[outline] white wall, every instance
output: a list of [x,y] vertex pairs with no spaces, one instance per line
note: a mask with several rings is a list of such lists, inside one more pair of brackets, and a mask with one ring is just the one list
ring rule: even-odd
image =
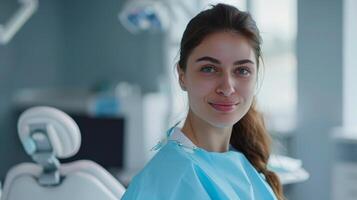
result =
[[357,25],[356,21],[357,17],[357,0],[344,0],[343,10],[344,8],[343,17],[343,66],[344,66],[343,73],[344,78],[343,81],[343,99],[344,97],[343,106],[343,126],[346,128],[357,128],[357,77],[356,79],[357,73]]

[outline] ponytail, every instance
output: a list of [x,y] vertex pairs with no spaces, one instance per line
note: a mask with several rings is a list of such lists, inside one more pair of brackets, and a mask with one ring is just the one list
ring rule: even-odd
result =
[[260,113],[255,109],[255,100],[246,115],[233,126],[230,142],[233,147],[243,153],[259,173],[261,173],[264,175],[267,182],[271,187],[278,199],[279,200],[284,200],[283,190],[278,177],[275,173],[267,169],[267,165],[270,153],[271,138],[269,136],[264,124],[264,121]]

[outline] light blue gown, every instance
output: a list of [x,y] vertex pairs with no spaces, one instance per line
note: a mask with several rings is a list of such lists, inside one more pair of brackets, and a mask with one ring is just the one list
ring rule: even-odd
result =
[[159,143],[156,147],[159,151],[138,175],[134,177],[123,197],[122,200],[184,200],[188,199],[197,200],[207,200],[211,199],[218,200],[273,200],[277,199],[271,188],[265,180],[264,176],[258,173],[243,154],[237,151],[231,150],[223,153],[209,152],[203,149],[197,147],[183,134],[179,128],[173,128],[168,131],[167,141]]

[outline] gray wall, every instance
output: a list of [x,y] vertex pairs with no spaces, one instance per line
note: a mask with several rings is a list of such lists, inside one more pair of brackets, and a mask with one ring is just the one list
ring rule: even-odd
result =
[[[61,8],[58,1],[41,1],[42,4],[38,12],[23,27],[8,45],[4,46],[0,46],[0,137],[0,178],[2,179],[10,166],[23,160],[28,160],[21,147],[16,132],[16,122],[14,118],[12,99],[13,94],[20,88],[28,87],[59,86],[61,81],[58,75],[63,58],[61,45],[63,32],[61,26],[62,20],[60,16]],[[17,8],[17,1],[11,1],[7,0],[0,2],[0,7],[1,23],[4,23]]]
[[332,127],[342,125],[342,71],[343,67],[342,58],[342,0],[298,0],[298,27],[297,50],[298,72],[298,114],[297,131],[294,149],[295,156],[303,160],[304,168],[309,172],[311,176],[309,180],[303,183],[297,184],[294,188],[293,195],[289,198],[294,199],[314,200],[318,199],[329,200],[331,188],[331,153],[330,132]]
[[[157,87],[157,77],[162,71],[162,35],[155,35],[144,33],[135,36],[130,34],[122,27],[117,19],[117,15],[123,1],[105,0],[101,1],[87,0],[48,0],[39,2],[39,9],[35,14],[15,36],[7,46],[0,46],[0,159],[0,180],[3,179],[8,169],[15,164],[29,159],[24,153],[18,139],[16,131],[16,120],[12,100],[13,94],[21,88],[36,87],[92,87],[101,82],[112,84],[123,81],[141,85],[144,92],[156,91]],[[0,2],[0,23],[4,23],[18,6],[16,1],[5,0]]]
[[116,82],[120,80],[126,81],[134,83],[138,83],[142,86],[144,91],[151,91],[156,89],[156,84],[157,74],[161,73],[162,67],[161,51],[162,47],[161,35],[146,34],[132,35],[120,25],[117,15],[123,1],[105,0],[101,1],[91,0],[86,1],[84,0],[77,1],[65,0],[63,12],[64,22],[64,31],[65,61],[62,72],[62,76],[67,78],[65,84],[70,86],[74,84],[82,86],[90,85],[104,80]]

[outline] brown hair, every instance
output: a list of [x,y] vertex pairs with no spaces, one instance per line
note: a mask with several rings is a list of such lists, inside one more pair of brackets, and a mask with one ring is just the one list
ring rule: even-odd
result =
[[[213,33],[224,31],[232,32],[241,34],[247,38],[255,53],[257,66],[259,71],[259,61],[261,57],[261,43],[262,41],[256,24],[249,13],[241,11],[234,7],[224,4],[217,4],[211,8],[203,11],[194,17],[188,24],[185,30],[181,41],[180,52],[180,58],[177,65],[184,71],[186,71],[187,60],[193,49],[201,43],[204,38]],[[270,146],[271,140],[268,134],[262,117],[255,107],[255,100],[254,100],[249,110],[244,117],[233,126],[230,142],[233,147],[243,153],[252,164],[258,172],[264,174],[266,180],[273,190],[279,200],[283,200],[284,197],[280,181],[275,173],[267,169],[267,165],[270,152]]]

